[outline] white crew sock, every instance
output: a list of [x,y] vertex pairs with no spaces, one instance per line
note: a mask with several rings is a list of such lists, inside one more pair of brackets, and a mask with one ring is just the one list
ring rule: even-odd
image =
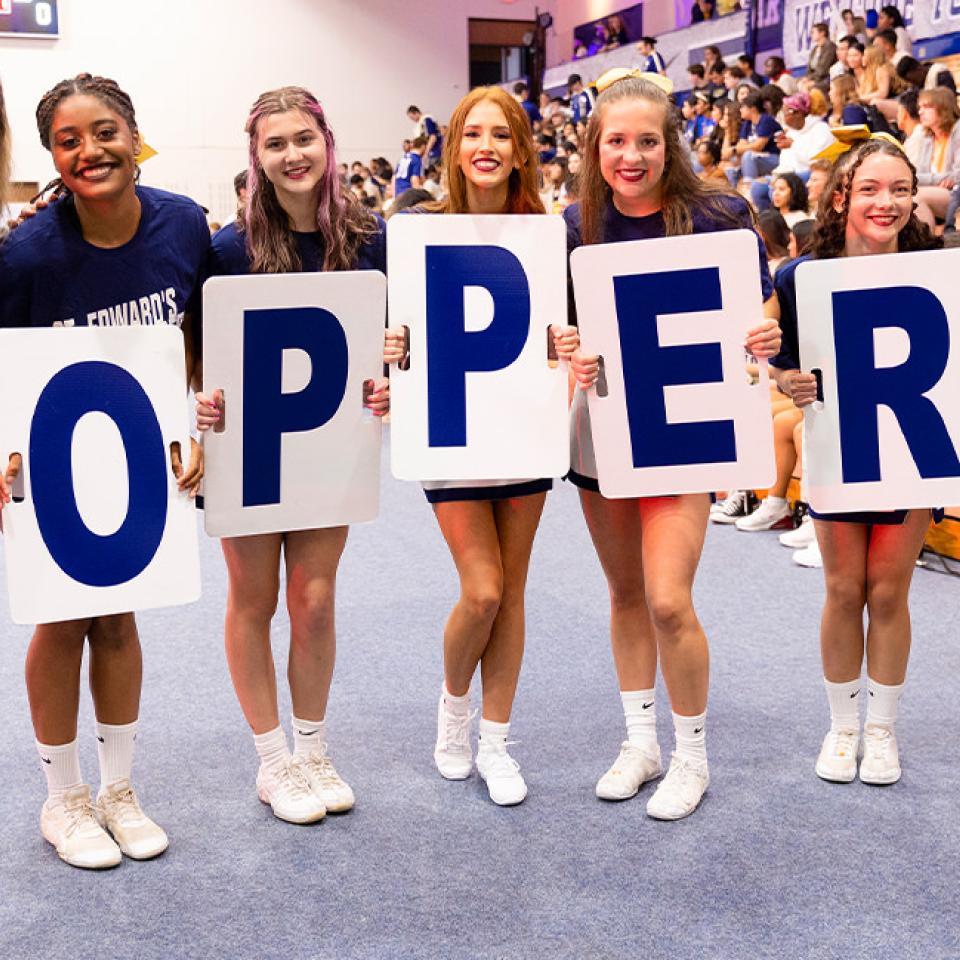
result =
[[781,508],[786,505],[787,501],[785,497],[777,497],[769,494],[765,499],[764,502],[768,504],[768,509]]
[[828,697],[831,717],[831,729],[835,731],[840,730],[850,730],[858,732],[860,728],[859,715],[859,694],[863,685],[860,678],[846,682],[836,683],[823,679]]
[[83,784],[79,763],[78,741],[76,737],[72,742],[61,745],[46,745],[36,740],[36,745],[42,764],[47,783],[49,800],[57,800],[68,790]]
[[655,693],[653,688],[645,690],[627,691],[620,692],[627,730],[628,740],[631,744],[644,748],[651,748],[657,744]]
[[263,734],[254,735],[255,746],[262,765],[274,770],[290,761],[290,755],[287,740],[282,728],[279,724],[276,728]]
[[506,742],[509,732],[510,724],[492,721],[481,718],[479,725],[479,747],[501,752],[506,751]]
[[446,709],[452,714],[459,716],[466,716],[469,712],[469,703],[470,695],[469,691],[465,694],[461,696],[455,696],[451,694],[444,683],[442,687],[442,695]]
[[100,794],[104,793],[108,785],[122,779],[131,780],[133,752],[139,723],[136,719],[132,723],[120,725],[105,724],[97,721],[95,726],[101,777]]
[[313,721],[300,719],[292,715],[292,723],[294,742],[294,756],[305,757],[314,752],[324,755],[326,746],[326,727],[325,720]]
[[866,723],[879,725],[890,728],[895,725],[898,714],[898,707],[904,684],[892,685],[881,684],[868,677],[868,702],[866,716]]
[[700,762],[705,762],[707,758],[705,746],[705,724],[706,712],[693,716],[683,716],[673,712],[676,742],[676,752],[678,756]]

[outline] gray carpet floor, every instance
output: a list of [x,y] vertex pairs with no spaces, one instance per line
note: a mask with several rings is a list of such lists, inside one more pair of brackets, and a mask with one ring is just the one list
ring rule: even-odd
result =
[[[385,473],[381,518],[352,531],[339,581],[337,668],[328,718],[332,757],[359,797],[355,811],[307,828],[280,823],[256,800],[254,747],[232,692],[222,651],[225,574],[218,544],[201,536],[204,596],[195,606],[144,613],[139,618],[145,654],[145,685],[135,778],[145,807],[170,832],[171,849],[160,859],[94,875],[62,864],[37,830],[44,782],[34,746],[21,670],[30,630],[0,623],[1,768],[6,777],[0,869],[0,958],[282,958],[751,958],[897,957],[904,960],[960,957],[960,748],[954,739],[960,657],[956,637],[959,582],[921,569],[913,586],[914,650],[899,730],[905,776],[896,786],[832,785],[817,780],[812,764],[828,719],[819,668],[817,628],[822,596],[822,574],[795,567],[774,536],[711,528],[696,588],[697,607],[712,644],[712,682],[708,730],[712,783],[701,809],[685,822],[658,824],[643,815],[648,787],[634,801],[606,805],[592,796],[596,779],[615,757],[624,731],[607,636],[607,595],[573,489],[562,483],[551,493],[535,548],[528,593],[528,645],[511,735],[530,790],[527,802],[509,810],[491,805],[479,780],[445,783],[431,765],[442,626],[456,590],[453,567],[419,487],[389,479]],[[87,780],[98,781],[88,696],[81,713],[82,761]],[[288,621],[281,612],[274,624],[275,649],[282,677]],[[661,744],[670,750],[669,707],[659,696]]]

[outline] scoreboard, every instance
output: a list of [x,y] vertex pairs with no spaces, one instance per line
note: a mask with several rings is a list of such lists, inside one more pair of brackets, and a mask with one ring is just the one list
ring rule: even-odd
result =
[[51,38],[59,36],[57,0],[0,0],[0,37],[9,36]]

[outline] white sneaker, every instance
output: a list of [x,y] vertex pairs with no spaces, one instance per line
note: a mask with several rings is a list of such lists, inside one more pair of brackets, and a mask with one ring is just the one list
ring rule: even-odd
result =
[[328,813],[339,813],[349,811],[354,806],[355,798],[353,790],[338,774],[326,752],[326,744],[319,744],[317,749],[304,757],[294,758],[301,772],[313,792],[322,802]]
[[642,784],[660,776],[662,772],[660,747],[655,742],[649,751],[628,741],[623,741],[618,758],[611,767],[599,780],[596,786],[596,797],[606,800],[624,800],[634,797]]
[[760,506],[752,513],[735,521],[736,528],[743,532],[753,532],[770,530],[775,526],[790,517],[792,512],[787,501],[772,502],[773,498],[769,497],[762,501]]
[[169,841],[165,831],[143,813],[132,785],[127,778],[112,782],[98,795],[96,813],[99,823],[110,832],[123,854],[133,859],[144,860],[156,857],[167,849]]
[[782,546],[796,550],[803,549],[816,540],[815,530],[812,519],[809,514],[805,514],[800,525],[796,528],[780,535],[778,539]]
[[865,725],[863,739],[863,756],[859,771],[860,780],[864,783],[878,785],[887,785],[897,782],[901,776],[897,740],[894,732],[891,728],[877,724],[871,723]]
[[472,712],[457,714],[448,709],[442,692],[438,706],[437,737],[434,754],[435,763],[439,772],[445,779],[454,780],[467,779],[473,768],[473,756],[469,738],[471,721],[476,714]]
[[480,776],[486,782],[490,798],[495,803],[502,806],[516,805],[522,802],[527,794],[527,788],[524,780],[519,771],[519,764],[510,756],[505,747],[499,748],[481,743],[477,755],[477,769]]
[[42,836],[54,846],[61,859],[72,866],[88,869],[102,869],[117,866],[122,860],[121,849],[98,823],[93,805],[89,786],[84,784],[66,791],[63,796],[55,800],[48,799],[41,808],[40,825]]
[[662,820],[679,820],[689,815],[696,809],[709,785],[709,775],[707,762],[691,760],[674,753],[667,773],[648,803],[646,809],[647,816]]
[[325,815],[326,809],[322,801],[314,794],[299,768],[292,760],[273,768],[261,764],[257,776],[257,789],[259,800],[271,806],[274,816],[289,823],[306,824],[321,820]]
[[794,563],[807,568],[822,568],[823,564],[822,558],[818,543],[815,538],[809,545],[802,549],[794,552],[792,559]]
[[746,491],[731,491],[725,499],[712,505],[710,513],[710,520],[715,523],[726,524],[733,524],[737,519],[745,516],[747,512],[748,495]]
[[822,779],[833,782],[847,783],[853,781],[857,773],[857,760],[860,738],[858,730],[844,729],[831,729],[825,737],[815,766],[816,774]]

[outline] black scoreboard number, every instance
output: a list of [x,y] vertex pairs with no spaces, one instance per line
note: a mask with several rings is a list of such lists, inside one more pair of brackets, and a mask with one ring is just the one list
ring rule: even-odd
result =
[[59,36],[57,0],[0,0],[0,36],[15,36],[48,38]]

